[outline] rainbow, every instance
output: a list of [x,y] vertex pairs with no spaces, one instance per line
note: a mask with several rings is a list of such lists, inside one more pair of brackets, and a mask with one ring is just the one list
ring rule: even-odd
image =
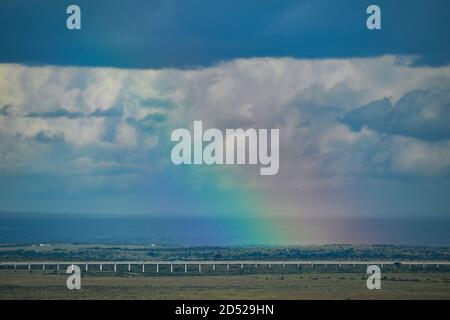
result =
[[245,179],[246,173],[242,173],[242,170],[225,166],[198,166],[181,165],[176,167],[174,174],[183,186],[189,188],[189,200],[194,203],[199,213],[205,213],[204,217],[208,230],[204,231],[224,243],[239,245],[268,245],[287,244],[292,238],[290,234],[285,232],[285,226],[276,219],[276,213],[271,206],[270,198],[262,192],[247,188],[238,188],[226,185],[230,183],[236,186],[236,182]]

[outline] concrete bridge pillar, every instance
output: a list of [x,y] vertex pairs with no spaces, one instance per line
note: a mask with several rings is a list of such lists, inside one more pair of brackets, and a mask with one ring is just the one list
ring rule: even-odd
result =
[[131,264],[128,264],[128,272],[132,271],[131,270]]
[[198,270],[200,273],[202,269],[201,268],[201,264],[199,264],[198,266]]
[[86,263],[85,267],[85,271],[88,272],[88,264]]
[[244,264],[241,264],[241,269],[245,268],[244,267]]
[[215,270],[216,268],[215,264],[213,264],[212,269]]
[[28,264],[28,270],[31,270],[31,264]]
[[156,272],[159,273],[159,264],[156,264]]
[[145,271],[145,265],[143,262],[142,267],[142,273],[146,272]]
[[57,265],[57,271],[61,270],[60,269],[60,265],[58,263]]
[[100,271],[103,271],[103,266],[104,265],[100,264]]
[[187,264],[185,264],[184,272],[187,273]]
[[230,268],[230,266],[231,265],[227,264],[227,270],[231,269]]
[[170,272],[173,273],[173,264],[170,264]]
[[43,264],[42,269],[44,272],[45,268],[45,264]]
[[118,271],[117,270],[117,264],[114,264],[114,272]]

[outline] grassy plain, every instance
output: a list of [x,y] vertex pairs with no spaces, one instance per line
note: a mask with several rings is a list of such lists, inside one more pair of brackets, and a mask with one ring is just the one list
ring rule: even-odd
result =
[[382,290],[368,290],[366,286],[367,274],[358,272],[340,273],[313,272],[292,274],[219,275],[157,276],[147,276],[137,273],[115,275],[110,273],[100,275],[96,273],[84,275],[82,279],[82,290],[67,290],[66,285],[67,275],[54,272],[43,273],[35,270],[31,273],[25,270],[0,270],[0,299],[193,299],[197,300],[206,299],[450,299],[450,272],[401,272],[383,273]]
[[[411,266],[403,265],[382,267],[382,290],[368,290],[366,286],[366,266],[285,266],[246,266],[243,270],[237,265],[231,265],[228,271],[225,265],[217,265],[214,271],[211,266],[203,266],[201,275],[194,264],[186,275],[183,266],[175,266],[171,275],[169,265],[160,265],[159,273],[155,273],[155,265],[148,265],[144,274],[140,265],[133,265],[129,273],[126,265],[119,265],[115,274],[112,265],[103,265],[103,272],[99,272],[99,266],[91,265],[87,274],[82,265],[82,290],[68,290],[66,286],[67,275],[62,267],[58,273],[55,266],[48,266],[44,272],[40,266],[34,266],[30,273],[23,265],[17,270],[0,268],[0,299],[207,299],[410,299],[450,299],[450,267],[446,266]],[[0,249],[0,261],[37,261],[56,260],[60,261],[125,260],[281,260],[301,259],[310,260],[360,260],[387,259],[395,261],[410,260],[450,260],[450,247],[367,245],[362,246],[348,245],[269,247],[167,247],[149,244],[140,245],[64,244],[38,245],[15,245],[1,244]]]

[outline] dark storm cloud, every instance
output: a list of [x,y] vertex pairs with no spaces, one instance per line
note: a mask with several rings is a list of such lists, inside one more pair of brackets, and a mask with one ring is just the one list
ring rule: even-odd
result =
[[54,111],[46,112],[32,112],[25,115],[26,117],[35,118],[58,118],[63,117],[71,119],[79,118],[84,117],[84,114],[80,112],[72,112],[62,108]]
[[171,109],[176,105],[169,99],[153,98],[149,98],[142,101],[142,105],[143,107],[156,108],[167,109]]
[[149,133],[153,133],[156,132],[159,127],[168,119],[168,115],[164,113],[158,112],[156,112],[148,115],[142,119],[138,120],[139,119],[129,118],[127,119],[127,123],[133,126],[137,129],[141,131]]
[[450,63],[450,43],[448,34],[450,23],[450,2],[446,0],[399,0],[395,1],[381,0],[375,2],[382,8],[382,31],[369,31],[366,27],[366,9],[370,2],[357,0],[340,1],[324,0],[248,0],[244,1],[208,0],[177,1],[171,0],[95,0],[76,0],[82,11],[82,30],[70,31],[66,28],[66,8],[73,2],[50,0],[33,1],[15,0],[1,0],[0,8],[0,62],[88,66],[109,66],[131,68],[151,68],[204,66],[230,59],[268,56],[276,57],[316,58],[337,57],[342,58],[376,56],[388,54],[421,56],[421,64],[444,65]]
[[34,137],[37,141],[48,144],[53,143],[60,142],[64,141],[64,134],[62,133],[53,133],[45,131],[39,131]]
[[386,133],[412,137],[423,140],[445,140],[450,139],[450,90],[434,89],[428,90],[417,90],[406,93],[398,102],[394,104],[387,98],[372,102],[364,106],[355,109],[347,113],[343,118],[343,122],[350,126],[354,130],[359,130],[364,126],[368,127],[373,130]]
[[110,108],[105,110],[97,109],[93,112],[89,114],[89,116],[94,117],[106,117],[104,118],[113,117],[121,117],[123,114],[122,110],[121,110],[118,108]]
[[0,108],[0,115],[6,116],[9,115],[8,109],[12,108],[11,107],[11,105],[6,105]]
[[[46,112],[32,112],[25,115],[25,117],[34,118],[63,118],[74,119],[86,117],[102,117],[109,118],[116,117],[120,117],[124,114],[120,109],[116,108],[112,108],[104,110],[98,109],[91,113],[87,114],[80,112],[72,112],[62,108],[54,111]],[[0,112],[1,115],[1,109]]]

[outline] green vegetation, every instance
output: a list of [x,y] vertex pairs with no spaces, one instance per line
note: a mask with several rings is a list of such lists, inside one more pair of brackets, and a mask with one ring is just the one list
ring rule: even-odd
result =
[[373,260],[377,259],[396,260],[450,260],[450,247],[406,246],[376,245],[335,245],[313,246],[265,247],[165,247],[153,245],[119,245],[115,246],[107,245],[72,244],[59,244],[46,246],[0,246],[0,261],[17,260],[293,260],[297,259],[302,260]]

